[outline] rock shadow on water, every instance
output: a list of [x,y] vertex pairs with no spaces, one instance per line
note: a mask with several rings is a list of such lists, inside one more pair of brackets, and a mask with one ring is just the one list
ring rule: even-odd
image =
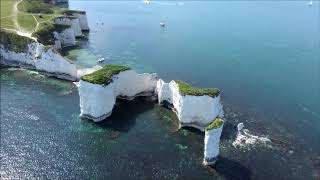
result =
[[231,123],[227,121],[226,121],[224,125],[223,130],[221,136],[221,138],[219,139],[224,140],[230,140],[235,138],[237,134],[237,128],[236,124]]
[[184,129],[195,134],[201,135],[204,136],[205,134],[205,133],[196,128],[192,127],[185,126],[185,127],[180,128],[183,129]]
[[221,176],[225,177],[226,179],[239,180],[248,180],[252,179],[252,173],[250,170],[239,163],[233,160],[223,157],[219,157],[219,159],[215,165],[210,167],[213,169]]
[[128,101],[130,100],[118,99],[116,100],[116,104],[112,112],[111,116],[102,121],[97,123],[97,125],[103,128],[109,128],[115,131],[123,132],[127,132],[132,128],[133,128],[136,123],[136,118],[143,113],[148,111],[152,109],[155,103],[156,102],[149,102],[142,98],[144,97],[138,97],[133,100]]

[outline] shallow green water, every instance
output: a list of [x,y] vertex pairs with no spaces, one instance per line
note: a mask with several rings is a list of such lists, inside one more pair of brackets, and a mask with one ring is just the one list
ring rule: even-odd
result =
[[[215,169],[206,168],[201,165],[203,149],[203,137],[202,133],[186,130],[176,131],[177,120],[173,113],[153,103],[148,103],[138,100],[130,103],[120,102],[112,116],[103,123],[97,124],[79,119],[79,99],[75,85],[66,82],[44,77],[25,71],[1,70],[1,175],[12,177],[86,178],[86,179],[119,177],[172,179],[192,178],[205,179],[211,177],[241,179],[276,179],[280,178],[311,179],[319,178],[320,160],[320,107],[319,2],[315,1],[312,7],[307,6],[306,2],[283,1],[247,2],[243,1],[221,2],[198,1],[179,3],[173,1],[167,2],[153,2],[149,5],[139,1],[121,2],[99,1],[70,1],[70,8],[87,10],[90,29],[88,42],[79,40],[81,49],[70,50],[66,55],[80,67],[91,67],[97,64],[97,58],[102,56],[106,59],[105,63],[112,63],[129,65],[140,72],[155,72],[165,79],[182,79],[193,85],[203,87],[218,87],[223,91],[222,100],[226,114],[227,123],[222,134],[221,147],[221,157]],[[273,140],[272,147],[258,146],[242,149],[231,146],[236,136],[236,125],[240,122],[244,122],[246,127],[254,134],[268,136]],[[161,21],[166,23],[165,29],[158,26]]]

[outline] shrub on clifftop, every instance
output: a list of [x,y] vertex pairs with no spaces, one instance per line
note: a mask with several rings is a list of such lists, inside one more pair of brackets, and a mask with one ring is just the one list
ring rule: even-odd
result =
[[4,47],[4,48],[14,52],[20,53],[21,52],[26,52],[28,48],[28,44],[30,44],[33,40],[27,37],[22,36],[18,35],[14,32],[12,32],[1,29],[0,32],[0,45],[1,43]]
[[224,122],[222,119],[218,118],[216,118],[206,129],[206,131],[214,129],[216,129],[222,126]]
[[38,30],[31,35],[35,37],[36,37],[40,43],[44,44],[45,45],[53,45],[55,40],[54,37],[53,32],[55,31],[60,32],[67,28],[71,27],[67,25],[63,25],[53,24],[49,22],[43,22],[45,23],[40,23]]
[[94,72],[90,74],[85,75],[81,77],[81,80],[89,82],[94,84],[98,84],[107,85],[111,83],[113,75],[115,75],[123,71],[130,70],[130,68],[129,67],[116,65],[115,65],[110,64],[106,65],[101,69]]
[[180,80],[176,80],[174,81],[178,84],[180,93],[183,95],[203,96],[206,95],[212,97],[216,97],[220,94],[220,90],[216,88],[195,88],[191,86],[185,82]]
[[50,14],[54,13],[54,8],[55,10],[56,6],[52,4],[46,3],[42,0],[23,0],[20,4],[19,2],[18,8],[21,12],[22,11],[29,13],[37,13]]

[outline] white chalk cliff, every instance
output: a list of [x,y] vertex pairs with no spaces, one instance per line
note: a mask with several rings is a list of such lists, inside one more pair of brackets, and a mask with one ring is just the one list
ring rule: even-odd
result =
[[1,64],[11,65],[16,66],[27,66],[46,73],[49,75],[57,77],[63,79],[71,80],[73,81],[77,79],[77,70],[74,64],[72,64],[64,59],[53,47],[46,47],[40,43],[36,42],[33,42],[28,45],[26,52],[15,52],[5,49],[3,45],[0,43]]
[[180,83],[173,81],[166,83],[162,80],[157,78],[156,74],[139,74],[132,70],[126,70],[112,76],[111,80],[106,84],[102,77],[108,77],[108,73],[101,70],[108,70],[108,65],[103,68],[82,77],[78,85],[80,100],[80,108],[81,112],[80,117],[90,119],[96,122],[100,121],[111,115],[113,109],[117,98],[122,98],[131,99],[137,96],[150,96],[157,95],[159,104],[170,104],[178,116],[181,126],[189,126],[197,128],[203,131],[205,130],[204,147],[204,156],[203,163],[206,165],[213,165],[216,161],[220,151],[219,148],[220,137],[223,129],[223,120],[216,117],[223,117],[223,110],[220,101],[220,91],[213,91],[212,88],[210,92],[202,93],[197,93],[197,95],[187,95],[186,93],[182,94],[179,88]]
[[55,32],[59,34],[58,35],[61,46],[65,47],[66,46],[72,46],[76,44],[76,38],[75,40],[74,30],[71,28],[67,28],[60,32]]
[[187,126],[193,127],[197,128],[202,131],[218,116],[223,117],[223,111],[222,106],[220,102],[220,94],[216,97],[211,97],[206,95],[204,96],[182,95],[179,91],[179,85],[174,81],[169,82],[171,83],[166,83],[161,79],[157,81],[156,92],[158,95],[158,100],[160,104],[167,103],[171,104],[173,107],[173,109],[177,115],[180,122],[180,127]]
[[80,25],[81,30],[85,31],[89,30],[89,29],[86,13],[84,12],[76,12],[72,14],[74,15],[72,16],[78,17]]
[[137,96],[149,96],[153,94],[156,86],[157,78],[156,74],[149,74],[145,73],[143,74],[139,74],[132,70],[127,70],[112,76],[112,82],[107,85],[95,84],[81,80],[80,79],[79,86],[80,106],[81,112],[80,117],[91,119],[96,122],[103,120],[111,114],[117,97],[131,99]]
[[208,130],[205,131],[204,148],[204,155],[203,164],[206,165],[213,165],[217,161],[220,150],[219,145],[220,141],[220,137],[223,129],[223,125],[220,126],[220,127]]
[[54,22],[55,24],[66,25],[70,26],[74,33],[74,36],[77,37],[78,37],[82,36],[82,32],[81,30],[80,23],[79,19],[75,17],[61,16],[56,18],[55,17]]

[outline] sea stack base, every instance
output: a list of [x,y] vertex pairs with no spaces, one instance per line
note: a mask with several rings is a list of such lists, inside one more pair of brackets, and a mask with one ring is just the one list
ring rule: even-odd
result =
[[218,157],[213,157],[215,158],[204,158],[203,163],[203,165],[210,166],[211,165],[215,165],[215,164],[218,159]]

